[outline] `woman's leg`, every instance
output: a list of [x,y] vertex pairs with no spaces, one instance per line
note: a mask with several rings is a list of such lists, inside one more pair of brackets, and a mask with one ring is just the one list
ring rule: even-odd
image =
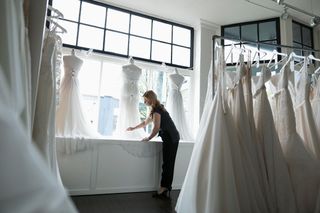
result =
[[161,186],[166,188],[169,190],[171,190],[172,180],[173,182],[174,170],[175,162],[178,145],[178,141],[173,143],[174,142],[169,139],[169,141],[165,140],[163,142],[163,160],[162,169]]

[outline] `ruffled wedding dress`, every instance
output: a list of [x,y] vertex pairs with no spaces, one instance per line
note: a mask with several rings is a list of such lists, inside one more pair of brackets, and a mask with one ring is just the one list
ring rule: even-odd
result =
[[271,194],[272,202],[275,208],[273,212],[282,213],[286,213],[288,212],[293,213],[297,212],[297,208],[291,180],[287,164],[284,157],[277,133],[275,128],[272,114],[266,90],[265,83],[271,78],[271,71],[267,67],[263,66],[261,72],[261,76],[257,76],[258,80],[256,82],[254,91],[254,106],[253,108],[257,135],[260,147],[262,148],[267,178],[267,182],[266,184],[268,192]]
[[169,75],[169,89],[167,101],[166,105],[166,109],[169,113],[172,119],[173,120],[182,140],[192,140],[193,138],[191,134],[191,132],[188,126],[184,110],[184,106],[181,92],[180,90],[182,85],[184,81],[184,77],[178,73],[174,73],[174,74]]
[[141,69],[137,66],[131,60],[130,64],[126,65],[122,67],[122,84],[120,97],[119,104],[119,113],[117,121],[116,131],[115,136],[120,138],[131,139],[137,139],[141,140],[145,135],[144,129],[138,129],[134,131],[125,131],[129,127],[135,126],[141,122],[139,108],[139,101],[140,97],[138,85],[139,79],[142,73]]
[[281,146],[289,168],[289,173],[292,181],[297,205],[299,213],[306,213],[315,212],[316,206],[319,206],[320,199],[318,198],[320,186],[320,166],[319,161],[314,159],[306,149],[301,138],[296,131],[296,122],[294,114],[293,107],[288,86],[288,78],[290,71],[288,66],[284,66],[281,71],[278,81],[272,81],[277,89],[276,93],[274,93],[275,109],[275,122]]
[[71,138],[84,137],[97,137],[98,133],[92,129],[89,125],[88,121],[83,111],[79,84],[78,75],[83,63],[83,60],[73,55],[63,56],[64,68],[64,76],[61,82],[60,91],[60,102],[57,108],[56,117],[56,136]]
[[305,62],[301,71],[296,72],[296,76],[295,89],[296,89],[295,104],[296,130],[303,140],[305,147],[314,158],[320,160],[320,139],[317,130],[314,118],[318,117],[313,117],[311,105],[309,98],[310,88],[310,84],[308,75],[307,70],[307,63]]

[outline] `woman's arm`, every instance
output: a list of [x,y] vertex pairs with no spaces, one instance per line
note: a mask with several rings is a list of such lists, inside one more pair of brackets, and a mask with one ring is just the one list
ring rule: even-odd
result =
[[139,128],[142,128],[149,124],[152,120],[153,119],[149,116],[148,118],[136,126],[134,127],[129,127],[128,126],[127,131],[132,131]]
[[144,138],[142,141],[148,141],[152,139],[159,131],[160,129],[161,115],[158,113],[154,113],[153,116],[153,125],[154,123],[153,128],[151,134],[150,133],[149,137]]

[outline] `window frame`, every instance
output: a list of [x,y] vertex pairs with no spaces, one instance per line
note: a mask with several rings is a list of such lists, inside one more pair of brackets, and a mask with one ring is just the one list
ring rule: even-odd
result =
[[[295,43],[296,44],[301,45],[301,48],[306,49],[314,50],[314,41],[313,28],[307,25],[301,23],[294,20],[292,20],[292,37],[293,47]],[[303,39],[303,28],[310,30],[311,38],[311,46],[304,44]],[[295,24],[299,26],[300,30],[301,42],[295,41],[294,39],[293,28],[293,24]],[[298,54],[300,55],[304,55],[304,53],[310,54],[310,52],[299,50],[303,54]],[[313,55],[313,52],[312,53]]]
[[[79,13],[77,21],[62,18],[60,19],[72,23],[77,24],[77,30],[76,41],[75,45],[63,44],[64,47],[72,48],[82,50],[87,50],[91,48],[79,46],[79,32],[80,26],[86,26],[96,28],[104,31],[103,34],[102,50],[93,49],[94,52],[120,57],[127,58],[131,56],[129,54],[130,50],[130,36],[146,39],[150,40],[150,52],[149,59],[133,56],[133,58],[139,60],[158,64],[162,64],[162,61],[152,60],[152,41],[159,42],[170,45],[171,56],[170,63],[165,63],[168,65],[174,67],[193,70],[194,62],[194,30],[192,27],[176,23],[166,20],[147,15],[129,10],[118,7],[104,3],[91,0],[79,0],[80,2]],[[105,24],[103,28],[89,24],[83,23],[80,21],[81,17],[82,4],[83,2],[105,7],[106,11],[105,16]],[[105,50],[106,34],[107,31],[113,31],[111,32],[121,33],[128,36],[127,54],[121,54]],[[112,9],[117,11],[124,12],[129,14],[129,26],[128,33],[123,32],[107,28],[107,23],[108,9]],[[131,18],[132,14],[139,17],[146,18],[151,20],[151,34],[150,38],[130,33],[131,25]],[[155,39],[154,40],[152,35],[153,31],[153,22],[156,21],[167,24],[171,25],[171,42],[167,42]],[[185,46],[173,43],[173,30],[174,26],[179,27],[190,30],[190,47]],[[186,48],[190,50],[189,66],[186,66],[172,63],[173,57],[173,46],[179,47]],[[49,3],[51,6],[54,0],[49,0]]]
[[[257,41],[251,41],[254,42],[259,42],[260,44],[256,43],[256,47],[259,51],[261,47],[261,43],[266,43],[274,41],[276,41],[276,45],[280,45],[281,43],[280,18],[271,18],[269,19],[260,20],[254,21],[244,22],[221,26],[221,35],[225,37],[225,29],[228,28],[235,27],[239,27],[239,37],[241,38],[236,38],[237,41],[237,39],[242,40],[242,26],[256,24],[257,34]],[[260,32],[259,25],[263,23],[269,22],[273,22],[271,21],[275,21],[276,27],[276,34],[277,38],[275,39],[264,40],[260,40]],[[240,45],[240,46],[244,45],[248,45],[249,44],[244,41],[239,41],[234,43],[234,45]],[[225,65],[230,66],[234,66],[237,64],[235,63],[228,63]],[[224,40],[221,41],[222,46],[231,46],[230,44],[226,45],[224,44]],[[281,48],[280,47],[276,47],[275,49],[280,52],[281,52]],[[258,62],[262,64],[265,60],[264,61],[263,59]],[[245,41],[249,41],[251,40],[247,40]]]

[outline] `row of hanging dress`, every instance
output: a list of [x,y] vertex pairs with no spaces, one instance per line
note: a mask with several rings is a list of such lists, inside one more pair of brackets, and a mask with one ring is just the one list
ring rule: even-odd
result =
[[[307,152],[303,142],[296,130],[295,116],[288,86],[288,68],[286,64],[279,74],[273,77],[274,93],[272,100],[273,113],[269,102],[265,84],[270,79],[271,73],[267,67],[262,66],[261,75],[253,79],[253,97],[251,91],[251,73],[250,66],[240,63],[235,73],[226,73],[224,78],[220,77],[225,68],[220,65],[217,70],[219,78],[217,80],[218,87],[213,101],[209,101],[211,107],[206,107],[205,114],[202,118],[186,177],[178,199],[176,208],[177,212],[286,212],[319,212],[319,194],[320,172],[319,161]],[[228,114],[232,121],[226,124],[223,118]],[[227,89],[221,89],[225,78]],[[218,110],[219,102],[224,110]],[[306,91],[299,88],[295,93]],[[226,98],[219,100],[220,95]]]

